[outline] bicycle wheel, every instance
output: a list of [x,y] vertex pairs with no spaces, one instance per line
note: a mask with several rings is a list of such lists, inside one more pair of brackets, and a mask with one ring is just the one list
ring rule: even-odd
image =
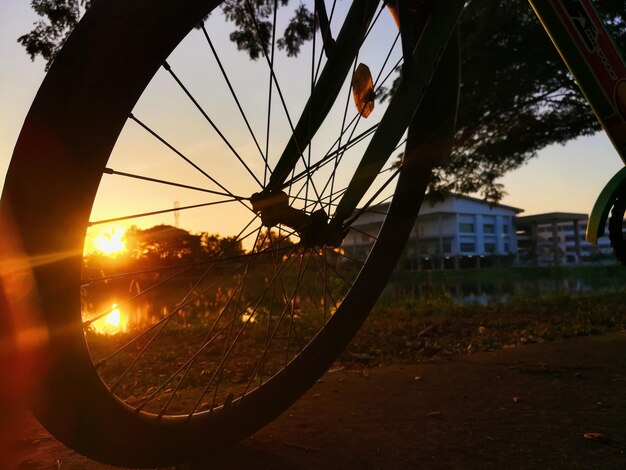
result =
[[[226,112],[219,99],[258,88],[259,74],[238,71],[235,78],[222,75],[223,64],[212,44],[212,26],[192,32],[205,42],[205,53],[214,53],[214,74],[223,81],[224,91],[200,89],[200,95],[209,92],[218,104],[205,107],[176,71],[176,59],[169,54],[220,1],[188,2],[99,0],[94,3],[65,45],[41,87],[23,126],[9,170],[2,199],[2,214],[14,224],[30,259],[49,260],[32,266],[37,289],[35,301],[49,329],[49,364],[33,405],[34,414],[59,440],[89,457],[112,464],[147,467],[197,459],[245,437],[281,413],[314,383],[344,348],[374,305],[399,257],[417,215],[433,160],[418,158],[419,152],[445,153],[438,135],[434,148],[431,133],[409,135],[403,166],[389,167],[380,174],[364,199],[370,209],[359,214],[349,235],[368,242],[335,247],[303,242],[302,231],[288,224],[263,222],[249,200],[271,177],[272,163],[294,128],[289,108],[304,107],[275,77],[280,59],[273,40],[269,41],[265,87],[270,95],[260,114],[265,142],[245,111],[260,107],[233,100],[233,118],[218,126],[218,118]],[[340,85],[336,106],[299,159],[283,189],[292,208],[308,220],[322,209],[330,215],[356,163],[349,152],[359,155],[377,126],[364,121],[350,101],[353,63]],[[162,86],[165,76],[208,128],[187,133],[194,140],[186,151],[172,142],[140,114],[156,106],[144,94]],[[152,252],[144,243],[131,263],[85,257],[85,233],[123,221],[139,224],[134,233],[152,234],[151,243],[162,243]],[[359,52],[359,61],[378,55],[382,64],[374,70],[374,87],[387,86],[402,57],[395,27],[383,9],[370,9],[372,17],[358,33],[372,38],[376,49],[380,46],[379,25],[384,28],[392,53],[368,56],[364,45]],[[422,105],[437,112],[420,122],[420,131],[448,129],[450,109],[456,107],[456,87],[427,95]],[[319,36],[309,42],[306,88],[295,78],[291,87],[306,98],[326,66]],[[194,220],[220,236],[189,237],[176,227],[147,228],[163,222],[164,214],[191,214]],[[143,152],[126,146],[124,138],[136,142],[139,130],[149,139],[144,163],[120,154]],[[187,172],[152,165],[156,147],[166,149]],[[97,328],[98,322],[122,315],[117,309],[128,312],[115,332]],[[331,27],[343,23],[340,6],[331,10]],[[184,248],[168,248],[166,233],[173,233]],[[193,147],[204,139],[217,141],[193,156]],[[234,126],[243,129],[235,142],[227,137]],[[129,188],[109,183],[110,177],[133,183]],[[448,52],[450,66],[446,72],[457,70],[454,52]],[[151,206],[163,193],[169,207]],[[368,215],[378,219],[373,228],[362,223]],[[111,217],[107,211],[123,208],[128,212]],[[283,124],[285,131],[270,129],[269,122]],[[190,201],[172,210],[170,201]],[[247,87],[236,81],[242,78],[253,79]],[[189,193],[202,195],[202,200],[190,199]],[[181,124],[178,115],[169,130]],[[160,113],[159,123],[171,113]],[[159,192],[144,189],[155,184]],[[285,65],[290,74],[298,67]],[[332,135],[325,128],[338,127]]]

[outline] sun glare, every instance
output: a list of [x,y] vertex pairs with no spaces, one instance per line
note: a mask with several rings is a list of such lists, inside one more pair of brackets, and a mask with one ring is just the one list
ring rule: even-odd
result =
[[107,315],[91,324],[93,329],[96,333],[106,335],[114,335],[118,333],[126,331],[127,327],[127,318],[123,317],[117,304],[113,304],[110,309],[109,313]]
[[126,243],[124,239],[125,230],[118,228],[114,228],[101,232],[93,241],[93,246],[95,250],[109,256],[123,252],[126,248]]
[[113,305],[114,309],[109,315],[105,317],[105,323],[114,327],[119,327],[121,318],[121,314],[119,309],[115,304]]

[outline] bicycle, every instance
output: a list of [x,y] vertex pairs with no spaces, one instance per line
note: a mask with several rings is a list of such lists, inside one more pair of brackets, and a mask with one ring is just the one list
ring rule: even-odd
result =
[[[47,260],[31,267],[37,287],[37,302],[49,336],[46,350],[53,359],[37,387],[33,413],[60,441],[89,457],[112,464],[148,467],[197,459],[250,435],[296,401],[328,368],[357,331],[383,289],[411,232],[433,167],[445,160],[450,151],[458,98],[459,76],[458,39],[454,30],[465,1],[429,2],[420,0],[387,4],[372,0],[355,0],[345,13],[318,0],[314,3],[320,34],[313,35],[309,86],[297,121],[288,112],[286,93],[276,76],[276,30],[266,31],[251,15],[249,22],[260,43],[260,61],[269,66],[265,147],[261,145],[221,61],[203,20],[221,1],[172,2],[144,0],[128,5],[118,0],[95,1],[68,40],[41,87],[20,134],[2,196],[2,219],[13,227],[28,259]],[[85,277],[82,255],[88,227],[203,207],[211,210],[228,204],[228,217],[241,221],[231,241],[205,252],[203,259]],[[153,76],[161,67],[209,127],[242,176],[233,182],[229,169],[216,162],[208,172],[133,109]],[[245,152],[220,129],[217,120],[184,83],[167,56],[197,24],[226,83],[224,95],[235,98],[238,123],[251,140]],[[81,317],[98,284],[128,289],[128,284],[148,286],[126,296],[125,304],[163,290],[180,294],[168,311],[123,342],[100,341],[91,328],[121,304]],[[203,202],[173,209],[144,210],[125,215],[91,220],[92,209],[103,175],[204,194]],[[127,121],[168,151],[196,175],[184,182],[111,168],[109,159]],[[340,244],[353,223],[374,210],[386,210],[385,223],[378,234],[361,233],[373,242],[364,253],[347,253]],[[382,21],[392,49],[378,68],[357,66]],[[394,70],[401,69],[402,79],[387,104],[374,102]],[[278,151],[268,124],[277,120],[271,108],[276,101],[286,130]],[[556,2],[531,1],[545,22]],[[401,165],[386,166],[389,158],[402,145],[406,145]],[[186,329],[185,318],[193,317],[205,330]],[[339,136],[326,134],[327,124],[338,124]],[[359,155],[358,165],[350,162],[348,151]],[[381,120],[362,129],[370,115]],[[558,21],[547,29],[559,30]]]

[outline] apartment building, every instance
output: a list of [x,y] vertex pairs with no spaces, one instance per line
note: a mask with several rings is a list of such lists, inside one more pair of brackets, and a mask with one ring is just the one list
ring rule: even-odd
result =
[[578,264],[580,263],[605,259],[612,260],[610,242],[607,236],[599,238],[597,247],[585,240],[585,235],[588,218],[586,214],[578,213],[552,212],[515,218],[516,233],[519,250],[518,258],[521,265],[553,266]]
[[[413,229],[402,261],[405,267],[433,269],[509,265],[516,263],[517,255],[517,243],[514,218],[522,209],[500,204],[489,204],[479,199],[458,195],[452,195],[442,202],[432,203],[424,202],[419,213],[417,221]],[[363,214],[344,240],[342,247],[349,253],[356,255],[367,250],[372,243],[382,224],[388,205],[382,204]]]

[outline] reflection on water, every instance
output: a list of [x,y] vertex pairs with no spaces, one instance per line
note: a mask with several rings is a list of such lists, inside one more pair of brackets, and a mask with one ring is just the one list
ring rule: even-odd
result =
[[[218,288],[213,295],[190,296],[188,291],[180,289],[151,291],[140,295],[135,298],[124,289],[110,289],[105,286],[100,289],[92,289],[83,291],[82,306],[83,322],[99,318],[89,325],[89,330],[94,333],[108,336],[135,331],[143,331],[166,320],[170,328],[179,328],[203,326],[209,327],[220,319],[227,322],[233,317],[234,309],[239,310],[236,315],[239,322],[251,327],[262,322],[266,326],[268,317],[275,318],[282,317],[284,323],[288,326],[290,319],[299,320],[305,312],[311,313],[321,321],[324,315],[317,310],[324,309],[323,300],[315,295],[305,296],[296,295],[293,299],[283,299],[272,306],[269,298],[265,299],[265,303],[249,305],[245,307],[235,305],[245,303],[243,298],[237,299],[236,292],[229,288],[222,289]],[[325,307],[326,319],[333,315],[338,305],[327,301]]]
[[[170,311],[167,304],[155,302],[153,298],[148,298],[141,302],[121,302],[117,303],[117,296],[112,299],[110,298],[104,301],[96,301],[84,302],[82,312],[83,320],[87,321],[93,318],[106,314],[101,318],[93,322],[89,327],[93,332],[103,335],[115,335],[119,333],[125,333],[135,329],[143,329],[155,324],[160,320],[167,316]],[[186,318],[185,312],[181,312],[181,318]]]
[[[104,335],[114,335],[121,332],[126,332],[128,328],[128,317],[122,314],[121,310],[115,302],[108,309],[109,313],[95,321],[89,326],[94,332]],[[86,320],[99,316],[96,312],[92,313],[84,312],[84,316]]]
[[597,293],[614,292],[624,288],[623,280],[607,278],[587,279],[572,277],[517,280],[482,281],[465,280],[461,282],[445,282],[437,283],[420,281],[412,282],[391,282],[386,288],[381,299],[382,304],[387,305],[410,298],[436,297],[449,299],[456,304],[475,304],[486,305],[499,302],[506,302],[516,298],[532,297],[539,298],[554,295],[587,295]]
[[[211,325],[223,310],[233,292],[231,288],[218,289],[211,297],[201,296],[181,307],[175,307],[185,295],[181,290],[145,294],[130,302],[122,300],[129,294],[115,290],[93,290],[83,298],[83,320],[103,316],[88,327],[95,333],[109,336],[136,330],[143,330],[167,319],[171,326],[184,328],[190,325]],[[578,295],[616,291],[624,287],[623,280],[609,277],[590,277],[585,279],[573,277],[530,279],[502,279],[497,281],[465,280],[461,282],[411,280],[407,275],[399,281],[392,281],[386,287],[381,299],[383,306],[412,299],[429,298],[450,300],[457,304],[475,304],[486,305],[497,302],[506,302],[516,298],[532,297],[539,298],[557,294]],[[330,300],[323,306],[324,300],[315,294],[308,297],[296,296],[293,304],[270,307],[270,303],[239,310],[238,321],[250,326],[261,324],[266,327],[268,317],[279,317],[284,309],[288,318],[299,319],[303,313],[302,306],[315,304],[327,313],[316,313],[328,320],[338,307]],[[233,318],[229,312],[225,317]]]

